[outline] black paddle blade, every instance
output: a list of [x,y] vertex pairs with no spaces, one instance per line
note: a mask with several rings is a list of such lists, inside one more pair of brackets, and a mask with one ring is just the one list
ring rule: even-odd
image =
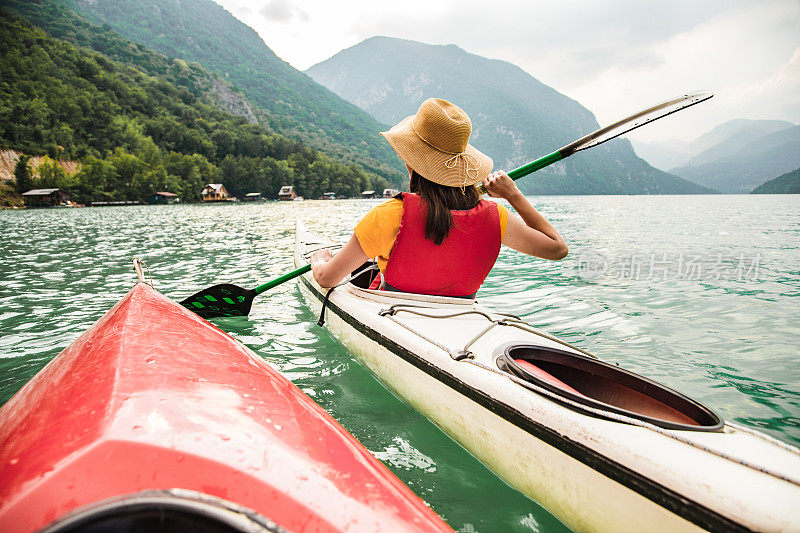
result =
[[218,284],[196,293],[180,302],[183,306],[204,318],[239,316],[247,316],[250,311],[253,299],[257,295],[253,289],[244,289],[232,284]]

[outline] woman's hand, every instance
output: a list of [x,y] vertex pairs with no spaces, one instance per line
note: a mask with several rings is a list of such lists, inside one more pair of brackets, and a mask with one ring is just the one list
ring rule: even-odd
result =
[[560,260],[568,254],[568,248],[562,237],[552,226],[533,206],[517,187],[512,179],[504,171],[493,171],[482,183],[490,196],[506,199],[517,212],[519,216],[509,213],[506,229],[502,243],[514,249],[530,255],[552,260]]
[[503,171],[494,171],[483,180],[482,184],[490,196],[495,197],[503,198],[510,201],[514,197],[522,195],[513,180]]
[[322,265],[333,259],[333,255],[330,249],[327,248],[316,251],[310,257],[310,263],[313,271],[318,269]]
[[322,249],[315,252],[310,256],[310,262],[314,278],[321,287],[328,288],[338,284],[342,279],[368,259],[354,233],[350,239],[340,251],[334,256],[329,249]]

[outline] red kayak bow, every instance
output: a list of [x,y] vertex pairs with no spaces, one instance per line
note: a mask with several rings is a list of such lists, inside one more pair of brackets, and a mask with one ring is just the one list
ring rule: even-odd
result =
[[55,523],[51,531],[76,531],[90,525],[104,525],[116,531],[119,524],[147,525],[149,520],[185,529],[216,520],[233,529],[201,529],[214,531],[451,531],[445,523],[320,407],[254,353],[218,329],[141,282],[93,326],[52,361],[0,409],[0,532],[31,532]]

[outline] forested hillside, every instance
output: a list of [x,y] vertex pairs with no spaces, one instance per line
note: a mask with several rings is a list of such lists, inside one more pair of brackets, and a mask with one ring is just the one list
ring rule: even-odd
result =
[[751,191],[751,194],[800,194],[800,168],[763,183],[763,184]]
[[278,132],[303,140],[345,162],[354,163],[384,176],[398,184],[405,178],[404,168],[386,143],[377,134],[386,127],[371,116],[317,83],[276,56],[254,31],[211,0],[63,0],[65,4],[97,23],[106,24],[127,38],[168,56],[196,62],[224,77],[242,91],[250,100],[269,114],[270,125]]
[[173,84],[186,89],[195,96],[224,111],[247,118],[251,122],[268,123],[267,115],[251,104],[246,97],[218,75],[207,70],[197,63],[188,63],[179,59],[172,59],[122,37],[117,32],[90,22],[54,0],[0,0],[0,7],[9,9],[22,16],[51,36],[98,52],[116,61],[135,68],[149,75],[161,77]]
[[56,169],[31,186],[64,188],[77,200],[139,200],[160,189],[178,193],[188,200],[196,200],[205,182],[222,181],[233,195],[259,191],[273,198],[282,184],[294,184],[302,195],[315,197],[329,191],[352,196],[367,188],[380,188],[388,184],[382,177],[370,175],[352,165],[342,165],[308,146],[269,131],[265,126],[248,122],[247,118],[226,113],[191,92],[186,86],[177,87],[164,77],[153,77],[94,52],[51,37],[13,13],[0,9],[0,147],[19,150],[29,154],[46,153],[55,158],[79,159],[82,169],[74,175]]

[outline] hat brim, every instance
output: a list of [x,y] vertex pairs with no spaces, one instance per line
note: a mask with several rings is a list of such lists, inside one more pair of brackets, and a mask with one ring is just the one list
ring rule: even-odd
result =
[[[453,187],[463,187],[479,183],[491,173],[493,166],[493,160],[469,144],[464,152],[467,156],[454,158],[455,154],[444,152],[425,142],[413,129],[412,122],[414,115],[406,118],[386,132],[381,132],[398,155],[404,161],[419,174],[425,178],[438,184]],[[474,158],[474,165],[469,157]]]

